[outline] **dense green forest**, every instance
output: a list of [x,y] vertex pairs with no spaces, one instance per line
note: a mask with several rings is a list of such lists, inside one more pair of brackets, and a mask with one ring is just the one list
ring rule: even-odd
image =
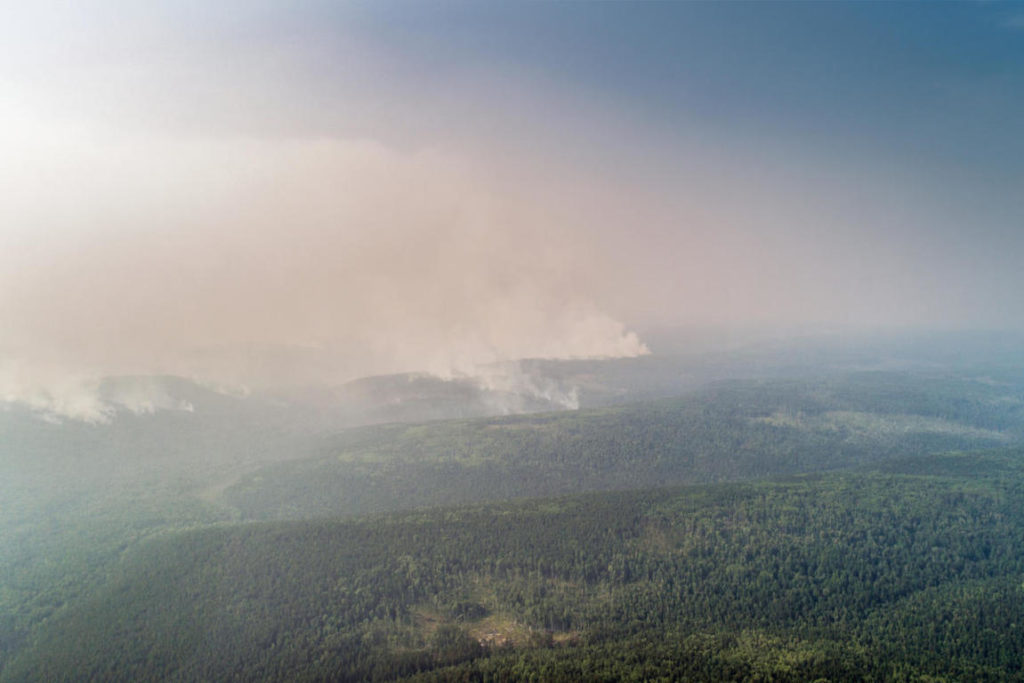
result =
[[901,458],[876,471],[807,475],[771,481],[609,493],[400,513],[368,518],[219,526],[157,536],[129,550],[100,591],[48,621],[3,672],[6,680],[116,679],[419,680],[623,679],[778,680],[1021,680],[1024,651],[1024,451],[1015,450]]
[[[714,382],[673,398],[569,411],[330,430],[297,407],[245,400],[181,384],[194,411],[123,415],[109,424],[48,424],[17,408],[0,411],[3,476],[0,483],[0,679],[396,679],[449,680],[590,679],[909,680],[930,675],[955,680],[1009,680],[1020,675],[1022,557],[1024,376],[1011,364],[893,371],[865,371]],[[566,377],[598,376],[599,363],[566,363]],[[374,384],[398,391],[406,380]]]

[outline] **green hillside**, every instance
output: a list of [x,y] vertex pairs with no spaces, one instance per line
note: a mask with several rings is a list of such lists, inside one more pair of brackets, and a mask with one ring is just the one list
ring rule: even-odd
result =
[[871,472],[805,476],[775,481],[599,494],[394,514],[366,519],[246,524],[167,534],[127,552],[103,588],[46,623],[3,672],[4,680],[100,679],[383,680],[414,676],[424,680],[592,679],[827,680],[1020,680],[1024,649],[1024,451],[1010,451],[904,459],[894,473]]
[[[970,629],[994,629],[1003,648],[1016,632],[982,624],[1017,578],[989,566],[985,548],[998,543],[1001,567],[1014,563],[1015,540],[974,547],[1016,517],[1010,508],[967,507],[965,519],[946,519],[945,500],[1008,505],[1019,477],[1016,450],[1024,435],[1024,391],[1017,375],[988,368],[978,372],[863,372],[817,378],[747,380],[714,384],[679,398],[586,410],[453,421],[371,426],[322,436],[291,425],[292,417],[218,395],[193,394],[196,411],[126,416],[109,425],[49,425],[12,411],[3,414],[0,526],[0,677],[19,680],[69,676],[142,677],[221,678],[274,678],[322,661],[311,677],[429,675],[503,676],[512,664],[565,677],[617,677],[632,667],[615,658],[633,648],[647,661],[705,668],[724,678],[730,666],[768,667],[749,658],[751,648],[823,652],[845,672],[871,661],[908,662],[906,653],[878,654],[897,641],[908,651],[945,634],[913,635],[915,624],[950,626],[950,617],[935,622],[920,600],[960,601]],[[844,590],[795,595],[779,571],[808,572],[782,563],[812,547],[833,558],[829,570]],[[708,535],[702,555],[651,554],[680,544],[679,525]],[[911,528],[933,518],[938,525],[927,548],[914,538],[891,539],[885,525]],[[796,541],[775,531],[781,523],[820,525],[795,547],[758,545]],[[751,537],[731,537],[732,504],[764,499],[744,512]],[[912,556],[873,558],[858,542],[911,546]],[[891,587],[853,560],[901,566]],[[871,645],[881,622],[907,624],[907,633]],[[977,633],[957,646],[968,672]],[[935,658],[913,660],[912,671],[941,671]],[[884,518],[860,506],[888,500]],[[925,501],[923,511],[898,522],[913,501]],[[682,575],[701,580],[675,593]],[[843,621],[839,632],[824,628],[829,619]],[[344,521],[405,510],[410,514]],[[803,618],[827,607],[829,618]],[[998,448],[966,457],[957,452]]]
[[852,467],[910,455],[998,446],[1019,442],[1024,433],[1024,404],[1016,386],[994,385],[956,376],[871,372],[814,380],[772,380],[720,383],[681,398],[601,409],[410,425],[390,425],[349,430],[321,445],[319,457],[271,465],[246,475],[225,490],[220,500],[248,519],[291,519],[348,514],[362,514],[427,506],[594,491],[746,479]]

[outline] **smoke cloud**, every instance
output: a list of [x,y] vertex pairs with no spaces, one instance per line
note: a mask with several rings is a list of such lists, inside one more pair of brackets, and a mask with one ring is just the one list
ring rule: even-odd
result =
[[[20,200],[3,204],[1,221],[22,227],[18,252],[0,273],[0,344],[6,360],[2,389],[5,400],[23,401],[49,413],[102,422],[119,402],[101,400],[94,390],[101,375],[168,373],[233,385],[260,386],[317,381],[338,382],[368,374],[421,370],[446,377],[470,375],[486,364],[526,357],[563,358],[633,356],[647,352],[642,342],[586,295],[581,285],[599,276],[572,227],[556,223],[555,213],[522,191],[495,190],[464,160],[432,150],[406,154],[369,141],[240,141],[111,139],[64,144],[43,165],[37,150],[34,172],[15,179]],[[166,400],[137,393],[119,403],[137,411],[164,407]]]
[[[963,82],[959,65],[1011,52],[966,50],[987,41],[955,41],[967,51],[926,68],[899,40],[881,60],[895,65],[882,80],[855,51],[874,38],[822,43],[786,20],[787,37],[755,22],[736,32],[738,16],[667,5],[593,12],[582,6],[413,8],[385,3],[133,3],[87,0],[81,3],[21,3],[0,28],[0,390],[8,401],[96,421],[128,407],[94,388],[103,376],[175,374],[230,392],[410,371],[520,388],[524,395],[572,406],[573,400],[513,372],[505,379],[485,370],[519,359],[633,356],[647,349],[623,322],[649,329],[664,325],[1019,328],[1022,320],[1020,165],[1010,122],[1021,120],[1008,62],[988,61],[991,78]],[[140,411],[166,404],[151,386],[125,400]]]

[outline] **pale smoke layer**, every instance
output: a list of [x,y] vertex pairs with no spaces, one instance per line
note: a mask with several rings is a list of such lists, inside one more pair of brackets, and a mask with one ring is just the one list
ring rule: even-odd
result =
[[484,391],[483,399],[491,412],[508,415],[527,411],[531,403],[549,406],[555,406],[568,410],[577,410],[580,406],[578,388],[574,386],[567,387],[551,378],[543,375],[536,369],[525,370],[520,362],[509,362],[478,368],[472,378],[475,384]]
[[622,357],[646,353],[646,347],[588,296],[587,285],[602,277],[579,226],[560,225],[552,217],[560,213],[521,188],[500,187],[460,160],[435,152],[400,153],[370,142],[317,141],[311,142],[195,141],[109,138],[98,141],[72,135],[50,149],[26,146],[19,158],[1,168],[11,192],[0,208],[0,224],[11,226],[5,257],[0,255],[0,354],[0,398],[25,403],[48,414],[103,422],[120,406],[137,412],[172,407],[155,387],[137,387],[116,398],[97,395],[99,376],[177,374],[232,386],[256,387],[317,381],[338,382],[364,375],[421,370],[448,377],[474,374],[483,365],[518,358]]
[[194,412],[194,406],[188,401],[171,396],[164,385],[155,377],[135,377],[107,380],[70,368],[30,366],[22,362],[0,361],[0,406],[18,404],[28,407],[46,421],[58,423],[67,418],[93,423],[108,423],[118,411],[126,411],[136,415],[151,414],[159,410]]

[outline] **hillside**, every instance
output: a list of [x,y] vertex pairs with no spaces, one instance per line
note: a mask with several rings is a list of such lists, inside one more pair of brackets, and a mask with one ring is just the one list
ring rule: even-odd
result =
[[986,383],[956,375],[865,372],[808,380],[737,381],[714,384],[680,398],[590,410],[408,425],[390,425],[345,431],[319,445],[320,456],[271,465],[248,474],[226,489],[219,500],[248,519],[285,519],[344,514],[360,514],[435,505],[663,485],[749,479],[852,467],[907,455],[998,446],[1019,442],[1024,434],[1024,403],[1018,386]]
[[613,493],[406,513],[348,521],[331,520],[230,526],[163,535],[127,552],[105,586],[47,623],[3,673],[4,680],[103,679],[389,680],[413,675],[425,680],[579,677],[590,679],[691,677],[698,680],[849,680],[864,677],[911,681],[927,674],[950,680],[1020,680],[1024,641],[1018,630],[1024,619],[1024,557],[1024,452],[1010,451],[903,459],[883,472],[846,473],[751,483]]
[[[0,489],[0,667],[29,656],[55,627],[105,593],[125,561],[157,538],[170,543],[179,533],[220,534],[234,522],[332,519],[407,510],[603,491],[647,490],[656,487],[750,481],[813,473],[877,471],[900,476],[921,457],[931,457],[929,468],[952,478],[975,474],[975,462],[958,459],[949,452],[1019,446],[1024,432],[1024,384],[1015,369],[989,366],[938,370],[856,372],[812,377],[741,380],[713,383],[676,398],[573,411],[407,424],[388,424],[324,433],[324,421],[295,404],[279,404],[265,398],[228,396],[169,379],[162,385],[174,400],[187,401],[194,409],[119,414],[108,424],[49,424],[15,408],[0,413],[3,476]],[[305,534],[302,524],[278,529],[283,546],[289,533]],[[421,615],[422,624],[443,623],[429,610]],[[227,563],[223,581],[233,580],[235,566]],[[202,564],[207,548],[193,559]],[[565,527],[566,539],[578,531]]]

